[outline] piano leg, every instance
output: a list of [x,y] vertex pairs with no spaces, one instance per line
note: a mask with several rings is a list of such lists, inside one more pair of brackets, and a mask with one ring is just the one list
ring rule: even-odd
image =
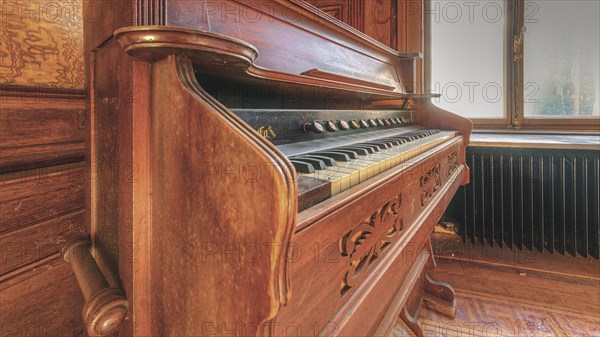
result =
[[424,305],[443,314],[453,318],[455,317],[456,309],[456,301],[454,291],[450,285],[446,283],[433,280],[426,274],[425,293],[423,299]]
[[446,283],[434,280],[428,275],[428,271],[434,269],[436,265],[434,258],[430,239],[423,249],[428,251],[427,259],[418,280],[414,286],[408,299],[400,314],[400,318],[416,337],[424,337],[424,332],[421,323],[418,318],[420,310],[423,305],[440,313],[453,318],[456,312],[456,304],[455,293],[452,287]]
[[[425,278],[423,304],[428,307],[450,317],[454,318],[456,313],[456,302],[454,289],[447,283],[434,280],[426,273]],[[430,239],[426,244],[428,249],[431,254],[428,263],[431,267],[426,266],[426,271],[436,268],[436,263],[434,257]]]

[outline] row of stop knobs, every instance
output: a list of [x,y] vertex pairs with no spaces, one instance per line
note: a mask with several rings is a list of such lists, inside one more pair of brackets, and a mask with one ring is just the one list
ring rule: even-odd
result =
[[365,128],[382,126],[399,125],[406,124],[404,119],[400,117],[394,117],[392,118],[361,119],[359,120],[353,119],[349,121],[342,120],[336,121],[332,120],[326,121],[314,121],[310,123],[305,123],[303,126],[304,131],[307,132],[311,131],[318,134],[325,131],[334,132],[339,130],[343,130]]

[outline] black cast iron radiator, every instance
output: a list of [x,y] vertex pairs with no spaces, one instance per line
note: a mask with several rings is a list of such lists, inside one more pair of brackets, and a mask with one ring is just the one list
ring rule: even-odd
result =
[[600,153],[596,150],[540,149],[478,147],[469,147],[467,151],[467,162],[471,169],[471,183],[459,190],[446,212],[446,218],[456,223],[458,232],[465,241],[504,245],[510,248],[534,250],[599,258],[600,200]]

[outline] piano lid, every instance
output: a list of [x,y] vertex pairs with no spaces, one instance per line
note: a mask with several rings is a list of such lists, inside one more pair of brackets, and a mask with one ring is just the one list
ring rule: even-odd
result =
[[[193,29],[200,34],[208,32],[228,37],[230,41],[242,41],[258,52],[246,69],[244,74],[251,78],[271,80],[303,85],[318,86],[379,95],[388,99],[412,97],[415,78],[415,61],[421,57],[420,53],[401,53],[386,46],[301,0],[280,0],[262,1],[228,0],[205,1],[170,0],[166,25]],[[210,71],[221,73],[227,69],[221,69],[214,64],[205,65],[200,71]]]

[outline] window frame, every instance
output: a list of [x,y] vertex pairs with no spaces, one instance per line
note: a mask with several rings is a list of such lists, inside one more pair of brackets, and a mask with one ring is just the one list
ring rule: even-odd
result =
[[[524,20],[525,16],[525,0],[504,0],[505,10],[503,52],[504,81],[503,85],[504,91],[504,105],[505,109],[503,118],[471,118],[476,129],[508,129],[517,130],[522,129],[558,131],[572,131],[576,133],[584,131],[600,131],[600,117],[590,118],[562,118],[528,117],[524,116],[524,96],[525,92],[524,73],[524,58],[523,51],[527,44],[524,34],[526,28]],[[435,43],[431,31],[431,15],[425,14],[425,20],[426,38],[429,43]],[[426,8],[425,13],[429,13],[433,0],[424,0]],[[426,76],[426,88],[432,88],[431,76]],[[431,57],[425,59],[426,69],[431,70]],[[432,48],[425,43],[427,49]],[[427,54],[431,51],[424,51]]]

